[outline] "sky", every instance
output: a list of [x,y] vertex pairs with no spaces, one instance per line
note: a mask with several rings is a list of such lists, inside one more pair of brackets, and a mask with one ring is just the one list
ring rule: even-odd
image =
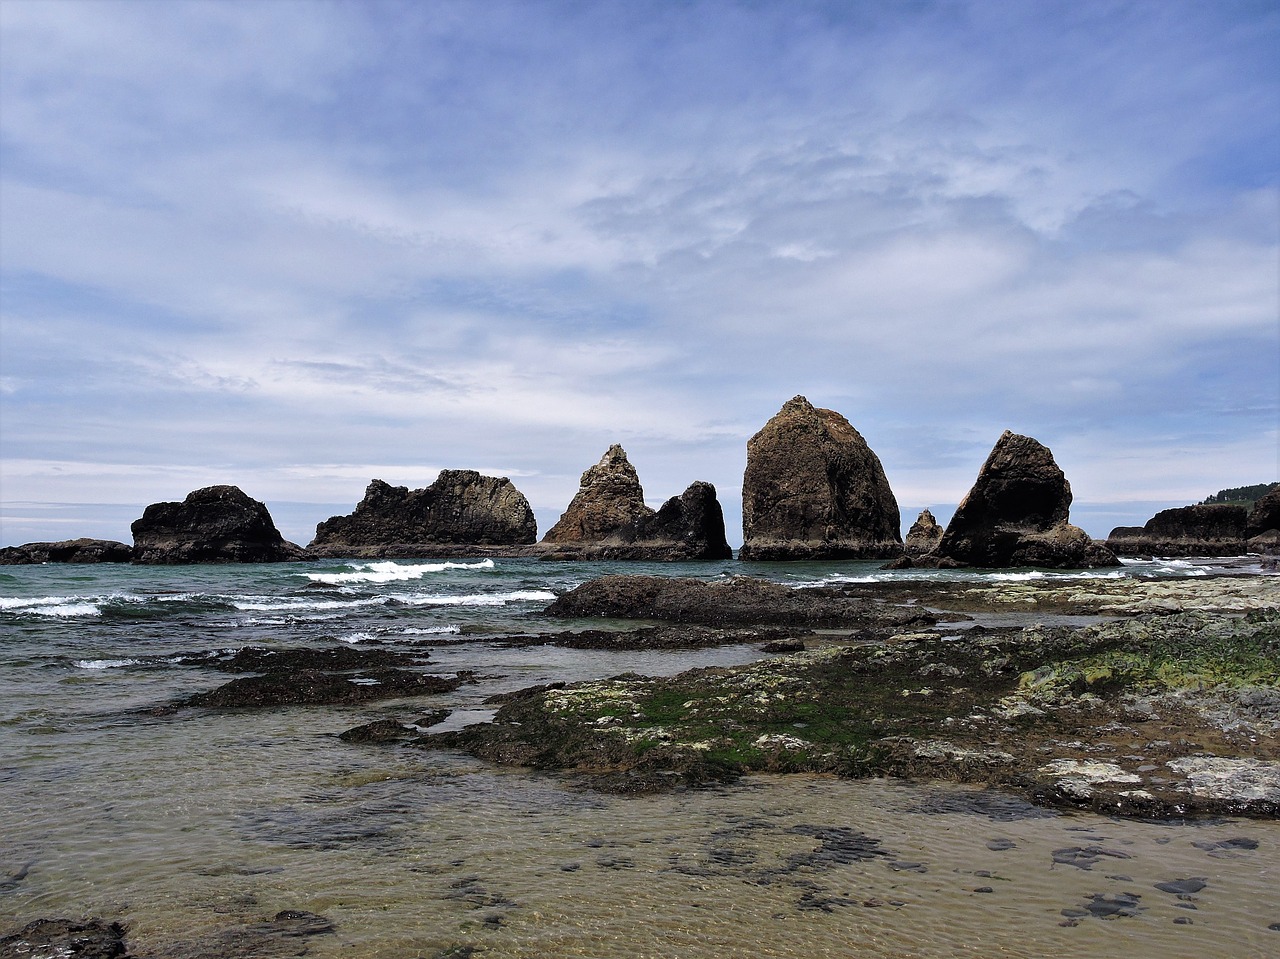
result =
[[372,478],[420,489],[445,467],[511,477],[547,530],[611,443],[623,444],[654,507],[698,479],[715,483],[736,545],[747,440],[794,394],[845,415],[879,455],[908,525],[922,506],[946,518],[1005,428],[1049,445],[1075,491],[1072,519],[1095,536],[1230,487],[1277,480],[1280,453],[1280,0],[1026,0],[504,2],[5,0],[0,5],[0,545],[88,536],[124,540],[146,505],[226,482],[267,503],[286,538],[306,545],[320,520],[352,510]]

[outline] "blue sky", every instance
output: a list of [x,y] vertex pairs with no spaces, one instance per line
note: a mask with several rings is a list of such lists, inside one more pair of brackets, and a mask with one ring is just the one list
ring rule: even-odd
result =
[[793,394],[845,414],[879,454],[908,522],[923,505],[948,514],[1006,427],[1050,445],[1074,486],[1074,519],[1095,535],[1227,487],[1277,479],[1280,458],[1280,2],[1206,2],[802,2],[145,2],[6,0],[0,5],[0,533],[3,544],[86,535],[122,539],[145,505],[227,482],[268,503],[287,537],[306,544],[320,519],[353,508],[371,477],[421,488],[443,467],[511,476],[548,528],[610,442],[623,443],[654,505],[701,478],[717,485],[736,542],[746,440]]

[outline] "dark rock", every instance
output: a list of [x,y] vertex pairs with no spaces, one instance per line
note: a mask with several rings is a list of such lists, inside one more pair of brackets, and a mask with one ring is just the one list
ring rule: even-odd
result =
[[411,654],[375,649],[360,649],[345,645],[319,649],[307,648],[278,649],[250,646],[231,651],[223,650],[208,652],[180,654],[169,661],[179,665],[209,667],[226,672],[295,673],[307,670],[316,670],[332,672],[390,668],[422,663],[430,658],[425,653]]
[[1031,438],[1005,431],[984,463],[973,486],[953,516],[932,556],[933,560],[987,568],[1030,566],[1053,568],[1083,568],[1120,565],[1111,551],[1094,543],[1086,533],[1068,522],[1072,496],[1069,484],[1048,448]]
[[223,485],[204,488],[190,493],[184,501],[151,504],[131,527],[134,539],[133,559],[139,563],[162,564],[295,561],[305,557],[301,548],[283,539],[264,504],[249,497],[236,486]]
[[921,556],[933,552],[941,540],[944,532],[943,528],[939,525],[930,510],[926,508],[920,514],[909,530],[905,543],[906,552],[908,556]]
[[745,560],[848,559],[890,558],[903,553],[899,509],[880,462],[856,429],[838,412],[815,408],[804,396],[795,396],[749,440],[743,490],[743,545],[738,557]]
[[473,470],[443,470],[429,488],[413,490],[392,486],[378,479],[372,480],[353,514],[332,517],[318,524],[309,552],[318,555],[330,555],[354,549],[393,547],[400,544],[496,546],[530,544],[536,540],[536,521],[527,500],[508,478],[485,477]]
[[1280,487],[1269,492],[1257,501],[1253,509],[1249,514],[1245,531],[1245,537],[1251,541],[1255,539],[1280,530]]
[[1164,510],[1156,514],[1142,527],[1117,527],[1108,537],[1107,546],[1118,555],[1205,556],[1240,555],[1246,551],[1246,529],[1250,516],[1244,507],[1220,504],[1199,504]]
[[409,739],[416,735],[416,731],[409,729],[405,724],[395,720],[379,720],[347,730],[339,734],[339,739],[346,742],[355,743],[382,743],[402,741]]
[[425,695],[454,690],[471,679],[468,674],[460,673],[455,676],[435,676],[402,669],[365,670],[358,675],[304,669],[296,671],[273,673],[236,679],[213,690],[193,695],[177,705],[213,708],[257,708],[296,705],[356,704],[383,699]]
[[565,512],[543,539],[547,558],[674,561],[727,559],[733,556],[725,535],[723,513],[712,484],[696,481],[679,496],[668,499],[657,512],[646,506],[637,473],[618,444],[610,447],[599,463],[582,474],[579,490]]
[[1177,895],[1191,895],[1205,889],[1208,881],[1203,877],[1192,877],[1183,879],[1160,882],[1154,884],[1155,888],[1161,891]]
[[0,549],[0,565],[19,565],[49,563],[127,563],[133,559],[133,548],[127,544],[116,541],[83,538],[74,540],[55,542],[37,542]]
[[690,578],[614,575],[592,580],[557,598],[547,609],[546,614],[563,617],[605,617],[651,619],[719,627],[741,625],[777,625],[819,627],[924,624],[936,621],[926,612],[844,597],[815,589],[797,590],[783,585],[749,577],[735,577],[727,581],[708,581]]
[[79,922],[63,919],[42,919],[31,922],[17,932],[0,938],[0,956],[17,958],[70,957],[77,959],[131,959],[124,937],[126,930],[120,923],[94,919]]

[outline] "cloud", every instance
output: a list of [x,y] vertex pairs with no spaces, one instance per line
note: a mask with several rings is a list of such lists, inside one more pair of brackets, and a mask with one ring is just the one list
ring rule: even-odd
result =
[[[300,4],[25,2],[0,5],[0,220],[4,501],[42,498],[28,463],[64,463],[53,485],[67,502],[135,501],[155,480],[259,483],[282,501],[354,502],[374,470],[491,466],[517,476],[538,509],[557,511],[610,442],[623,440],[655,500],[706,478],[734,503],[749,436],[795,392],[847,414],[878,451],[902,501],[958,501],[997,435],[1007,426],[1073,452],[1092,499],[1186,499],[1263,477],[1276,447],[1280,195],[1274,169],[1280,98],[1274,51],[1280,13],[1249,3],[840,4],[304,3]],[[313,493],[283,488],[313,475]]]

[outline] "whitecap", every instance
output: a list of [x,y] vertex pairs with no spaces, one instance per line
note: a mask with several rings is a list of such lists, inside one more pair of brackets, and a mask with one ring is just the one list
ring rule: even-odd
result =
[[457,634],[461,632],[461,628],[456,625],[451,625],[447,626],[427,627],[415,627],[405,628],[400,632],[404,635],[427,635],[450,634]]
[[401,594],[393,597],[398,601],[410,606],[500,606],[516,602],[545,602],[554,600],[557,596],[553,592],[542,590],[519,590],[503,593],[448,595],[411,595]]
[[125,659],[113,660],[104,659],[100,660],[76,660],[73,665],[81,669],[100,670],[129,666],[138,664],[141,660],[133,659]]
[[48,596],[32,598],[0,597],[0,610],[14,613],[64,618],[99,615],[100,611],[98,602],[85,597],[63,596]]
[[478,570],[496,568],[493,559],[486,559],[475,563],[464,563],[448,562],[405,565],[392,561],[352,564],[352,571],[343,573],[303,573],[312,582],[334,585],[361,583],[386,583],[422,579],[426,574],[455,570]]
[[354,632],[342,637],[340,641],[352,645],[356,645],[362,642],[366,642],[376,638],[375,634],[371,632]]

